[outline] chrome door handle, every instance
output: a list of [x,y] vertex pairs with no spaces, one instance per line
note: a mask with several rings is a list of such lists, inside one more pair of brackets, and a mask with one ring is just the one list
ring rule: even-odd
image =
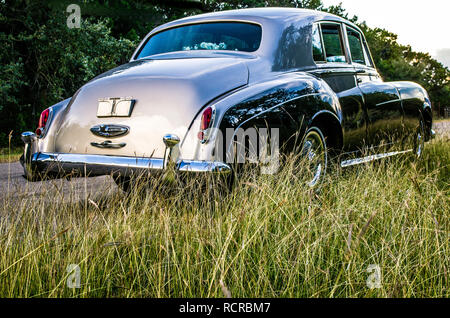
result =
[[106,141],[99,143],[95,142],[91,142],[91,145],[95,147],[102,148],[118,149],[123,147],[126,146],[126,143],[113,143],[112,141],[106,140]]

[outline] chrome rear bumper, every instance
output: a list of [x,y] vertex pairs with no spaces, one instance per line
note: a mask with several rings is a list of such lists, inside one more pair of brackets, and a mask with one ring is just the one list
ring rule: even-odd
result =
[[[82,174],[99,175],[103,175],[113,173],[120,173],[126,175],[132,173],[156,170],[157,171],[164,170],[164,159],[154,158],[145,158],[97,155],[71,154],[65,153],[34,153],[31,159],[31,165],[37,168],[40,173],[71,173],[75,171]],[[231,171],[230,167],[224,163],[218,162],[183,160],[179,160],[175,166],[175,170],[182,172],[196,172],[203,173],[207,172],[214,173],[225,174]]]
[[85,176],[114,175],[128,176],[145,173],[152,173],[163,172],[167,169],[173,169],[181,173],[208,173],[225,175],[231,172],[231,167],[225,163],[212,161],[179,160],[171,164],[167,164],[167,159],[130,157],[105,155],[80,154],[62,153],[44,153],[38,152],[32,153],[32,145],[35,141],[35,138],[31,138],[29,134],[22,136],[25,146],[24,156],[21,162],[25,171],[26,177],[31,180],[41,179],[43,177],[61,177],[69,175]]

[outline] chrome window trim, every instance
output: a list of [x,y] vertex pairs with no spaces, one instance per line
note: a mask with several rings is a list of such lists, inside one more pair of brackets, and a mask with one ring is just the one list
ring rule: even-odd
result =
[[346,61],[347,62],[330,62],[326,61],[325,63],[319,63],[319,65],[329,64],[350,65],[351,65],[351,61],[347,47],[345,41],[345,35],[343,31],[343,23],[334,21],[322,20],[320,21],[314,23],[316,23],[320,25],[320,31],[322,43],[323,47],[324,47],[325,59],[327,59],[326,50],[325,44],[323,38],[322,26],[323,24],[330,25],[338,25],[339,27],[340,42]]
[[[368,63],[368,57],[365,49],[364,44],[362,37],[362,32],[361,32],[355,28],[345,24],[345,29],[346,43],[348,47],[349,55],[350,53],[351,64],[357,66],[364,66],[368,67],[367,61]],[[360,43],[362,51],[363,51],[364,59],[365,59],[364,64],[358,63],[353,61],[353,57],[351,51],[348,35],[348,30],[350,30],[356,32],[359,36]]]
[[[365,37],[364,33],[359,29],[353,26],[346,23],[344,23],[346,29],[348,28],[352,29],[357,32],[360,36],[360,38],[364,54],[366,60],[366,64],[355,63],[354,64],[352,60],[352,65],[359,66],[359,67],[364,66],[371,69],[376,71],[375,64],[370,50],[366,40]],[[347,32],[345,32],[346,39],[349,51],[350,51],[350,47],[348,41]]]
[[327,63],[326,58],[326,52],[323,39],[322,30],[320,23],[321,22],[314,22],[312,26],[312,35],[314,32],[314,27],[317,27],[318,29],[319,34],[320,38],[323,55],[325,59],[324,61],[316,61],[314,58],[314,47],[312,44],[312,50],[313,54],[312,54],[314,62],[317,64],[323,64]]

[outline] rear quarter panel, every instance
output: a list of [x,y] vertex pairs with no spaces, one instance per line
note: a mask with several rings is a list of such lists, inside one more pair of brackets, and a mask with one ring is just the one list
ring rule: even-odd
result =
[[[405,137],[409,136],[413,136],[417,130],[420,120],[424,118],[424,112],[428,111],[431,116],[431,104],[426,91],[423,87],[416,83],[410,82],[391,82],[391,84],[396,87],[399,92],[402,102],[402,106],[404,113],[403,127],[404,131]],[[429,127],[431,130],[431,122]]]
[[301,142],[301,137],[316,115],[322,112],[328,112],[341,121],[341,112],[338,100],[334,93],[325,82],[305,73],[289,73],[278,75],[269,80],[246,87],[224,98],[215,104],[216,114],[213,128],[222,135],[224,148],[217,154],[216,147],[217,135],[212,135],[209,142],[203,145],[199,143],[196,137],[200,123],[200,114],[193,124],[181,147],[181,156],[186,159],[207,160],[223,160],[226,153],[231,145],[227,142],[227,130],[236,132],[238,128],[246,129],[251,128],[262,129],[260,128],[278,129],[280,149],[283,152],[288,152]]

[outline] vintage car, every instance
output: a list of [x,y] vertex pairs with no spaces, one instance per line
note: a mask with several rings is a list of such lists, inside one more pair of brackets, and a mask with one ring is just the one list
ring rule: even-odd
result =
[[[431,103],[428,94],[420,85],[409,82],[383,82],[376,69],[363,33],[356,25],[335,15],[311,10],[283,8],[260,8],[218,12],[188,17],[159,26],[148,34],[137,48],[130,61],[95,78],[79,89],[73,96],[43,111],[36,131],[21,134],[25,147],[22,163],[28,180],[38,180],[45,176],[58,177],[75,173],[91,176],[110,174],[122,181],[138,172],[156,175],[170,168],[177,173],[211,173],[225,175],[233,172],[237,164],[258,161],[260,153],[270,154],[271,160],[260,165],[271,165],[274,154],[298,152],[312,164],[309,186],[316,186],[323,179],[331,153],[343,167],[411,151],[420,158],[425,142],[433,136]],[[256,156],[250,153],[250,134],[257,133]],[[245,151],[240,156],[235,145],[241,145]]]

